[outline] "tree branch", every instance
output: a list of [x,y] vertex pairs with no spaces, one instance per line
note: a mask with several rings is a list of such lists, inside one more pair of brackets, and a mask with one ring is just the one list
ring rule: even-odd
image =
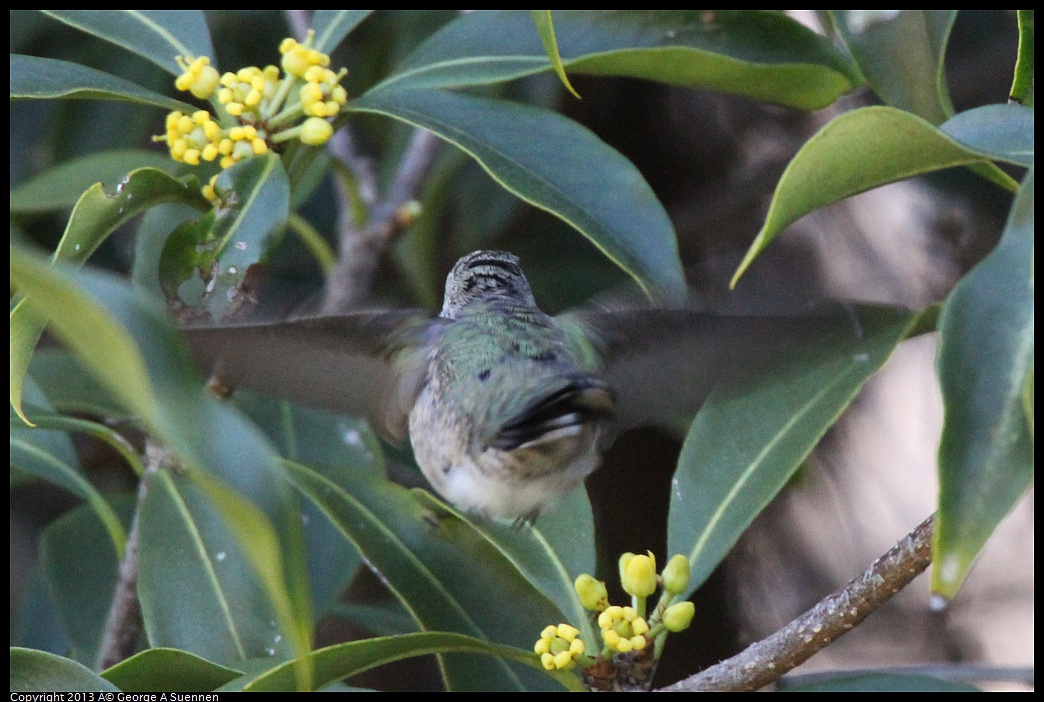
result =
[[118,579],[111,603],[98,653],[96,667],[100,672],[122,661],[132,654],[143,627],[142,614],[137,591],[138,573],[138,548],[140,515],[148,490],[149,477],[160,470],[169,460],[166,451],[150,440],[146,446],[146,464],[144,474],[140,477],[133,520],[126,544],[124,556],[119,568]]
[[933,514],[871,565],[864,574],[848,583],[844,588],[820,601],[817,605],[780,630],[733,657],[686,679],[666,687],[660,691],[755,691],[777,680],[787,672],[808,659],[855,626],[909,583],[931,563],[931,544],[935,518]]
[[417,129],[399,162],[394,180],[383,199],[371,199],[369,185],[373,182],[372,171],[368,163],[353,155],[350,138],[343,142],[335,152],[356,177],[364,203],[368,205],[368,219],[363,225],[356,224],[348,206],[344,207],[339,234],[339,254],[337,266],[328,279],[323,307],[325,313],[334,313],[357,307],[370,292],[379,263],[387,248],[409,223],[410,218],[403,208],[414,198],[431,166],[441,141],[432,133]]

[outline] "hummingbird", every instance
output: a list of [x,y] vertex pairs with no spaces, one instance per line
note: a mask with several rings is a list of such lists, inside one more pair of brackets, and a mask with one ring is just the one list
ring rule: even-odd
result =
[[443,308],[434,320],[417,310],[371,311],[270,322],[186,329],[190,345],[203,367],[233,388],[241,386],[343,413],[368,416],[378,432],[393,441],[409,438],[418,466],[437,493],[466,512],[486,518],[531,521],[548,505],[580,484],[596,468],[620,431],[642,424],[674,424],[693,415],[714,384],[779,351],[782,343],[810,329],[808,318],[725,316],[675,309],[581,309],[553,317],[540,310],[517,257],[502,251],[477,251],[461,258],[447,275]]

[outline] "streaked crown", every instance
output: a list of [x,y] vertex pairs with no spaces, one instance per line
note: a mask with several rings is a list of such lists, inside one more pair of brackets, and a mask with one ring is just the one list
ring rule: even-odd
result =
[[516,256],[503,251],[476,251],[461,258],[447,276],[444,303],[440,316],[444,318],[455,319],[461,310],[472,303],[502,300],[526,306],[536,306],[534,297]]

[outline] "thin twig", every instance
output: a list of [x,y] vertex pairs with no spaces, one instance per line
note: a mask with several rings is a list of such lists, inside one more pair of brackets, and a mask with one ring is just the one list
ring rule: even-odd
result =
[[[328,277],[322,308],[328,314],[357,308],[371,292],[377,269],[390,244],[407,225],[409,218],[403,216],[403,207],[414,198],[431,166],[440,140],[431,133],[420,129],[415,130],[396,170],[395,178],[384,197],[380,195],[376,171],[371,160],[359,154],[349,126],[345,125],[334,134],[328,145],[331,155],[343,163],[352,176],[355,192],[350,193],[344,183],[338,180],[338,184],[342,206],[338,221],[339,255],[337,265]],[[311,13],[305,10],[285,10],[285,18],[296,40],[302,41],[311,25]],[[356,197],[360,200],[367,214],[366,221],[360,225],[352,204]]]
[[118,579],[111,603],[98,653],[96,667],[100,672],[122,661],[132,654],[143,627],[142,613],[137,591],[138,573],[138,550],[140,515],[148,490],[149,478],[169,460],[166,451],[149,440],[146,449],[146,462],[144,474],[140,476],[134,516],[126,544],[124,556],[119,568]]
[[755,691],[777,680],[788,671],[799,665],[855,626],[898,592],[928,567],[931,561],[931,545],[934,522],[933,514],[870,566],[866,572],[835,593],[822,600],[814,607],[780,630],[731,658],[686,679],[664,688],[660,691]]
[[[370,292],[378,265],[388,247],[405,227],[408,220],[402,216],[402,210],[415,196],[430,169],[440,141],[433,133],[418,129],[414,133],[399,163],[394,180],[383,198],[370,204],[368,221],[360,226],[350,216],[342,216],[339,237],[339,256],[337,266],[328,279],[323,311],[333,313],[357,307]],[[344,161],[354,174],[365,174],[368,166],[350,157]],[[359,179],[360,186],[367,180]],[[366,193],[360,188],[365,201]]]

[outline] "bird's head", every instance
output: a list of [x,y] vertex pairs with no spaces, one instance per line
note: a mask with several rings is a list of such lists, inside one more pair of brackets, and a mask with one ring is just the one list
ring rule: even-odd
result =
[[461,258],[447,276],[444,301],[440,317],[454,320],[461,310],[471,304],[501,300],[527,306],[536,306],[530,286],[520,266],[518,258],[512,254],[500,251],[476,251]]

